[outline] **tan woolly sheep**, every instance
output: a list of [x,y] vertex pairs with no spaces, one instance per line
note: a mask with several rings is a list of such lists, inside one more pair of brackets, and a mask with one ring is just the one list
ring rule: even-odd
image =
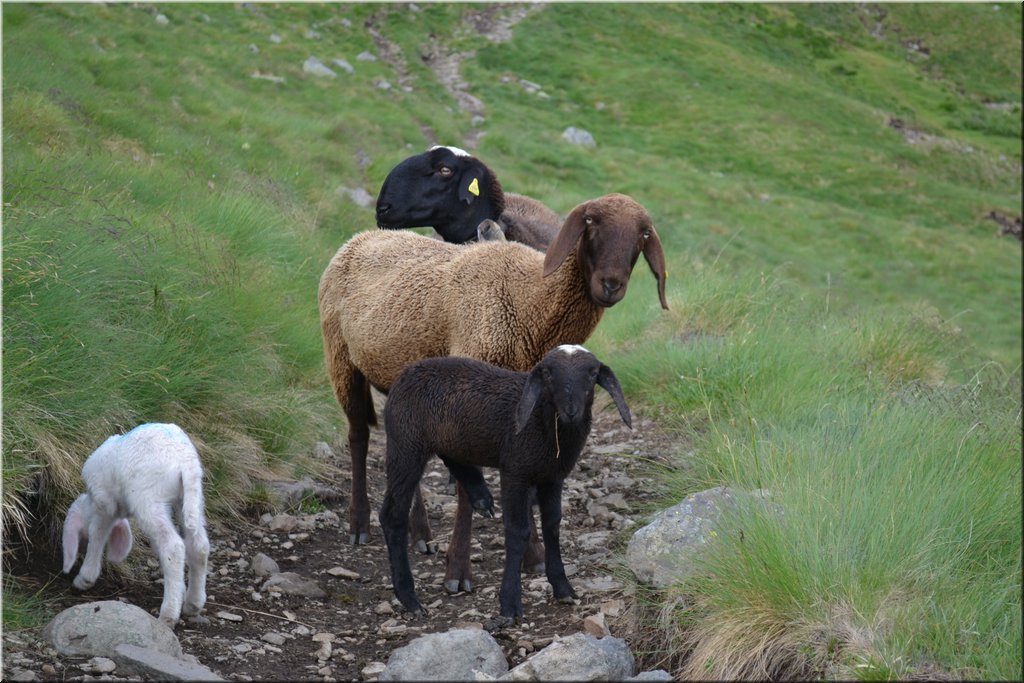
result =
[[[369,516],[365,469],[370,425],[377,424],[369,387],[387,392],[401,370],[410,362],[430,357],[453,355],[470,357],[516,371],[527,371],[555,346],[583,343],[594,330],[606,309],[623,299],[634,264],[642,252],[657,279],[660,303],[665,310],[665,260],[661,244],[647,211],[630,196],[612,194],[575,206],[545,254],[515,242],[453,245],[404,231],[368,231],[355,235],[336,253],[321,277],[318,297],[327,369],[335,394],[348,419],[353,484],[350,505],[350,538],[353,543],[368,542]],[[461,492],[444,584],[469,584],[468,545],[470,502]],[[413,509],[418,521],[411,528],[413,541],[430,538],[421,503]]]

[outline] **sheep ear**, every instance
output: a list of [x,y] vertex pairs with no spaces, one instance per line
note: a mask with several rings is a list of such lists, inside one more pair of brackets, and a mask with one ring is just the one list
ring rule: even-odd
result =
[[644,256],[656,278],[658,283],[658,291],[661,307],[665,310],[669,310],[666,298],[665,290],[667,274],[663,249],[659,238],[652,225],[650,237],[646,240],[643,250]]
[[127,519],[122,518],[117,520],[112,529],[109,537],[107,549],[107,559],[113,562],[120,562],[124,560],[130,552],[133,541],[133,537],[131,529]]
[[480,195],[480,175],[477,170],[473,168],[469,168],[463,175],[460,181],[459,192],[459,199],[467,204],[473,203]]
[[525,387],[516,411],[515,424],[515,433],[520,433],[528,422],[533,412],[536,403],[543,389],[544,385],[539,369],[534,369],[530,374]]
[[63,555],[63,573],[70,573],[77,559],[80,539],[85,531],[85,522],[82,509],[84,494],[72,503],[68,510],[64,524],[62,537]]
[[561,228],[547,249],[544,262],[543,276],[548,276],[556,270],[574,249],[582,235],[585,227],[584,220],[587,204],[581,204],[574,209],[566,219]]
[[632,430],[630,410],[626,404],[621,388],[616,376],[608,366],[602,364],[598,374],[597,383],[609,393],[614,401],[624,423]]

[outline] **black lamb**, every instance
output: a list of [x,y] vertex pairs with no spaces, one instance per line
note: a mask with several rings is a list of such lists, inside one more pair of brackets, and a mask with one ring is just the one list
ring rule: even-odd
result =
[[499,468],[506,555],[500,595],[500,615],[487,626],[490,631],[522,619],[520,567],[529,537],[529,489],[536,486],[545,550],[545,572],[558,602],[571,602],[576,596],[566,577],[559,544],[562,484],[576,464],[591,428],[595,383],[609,392],[625,424],[631,428],[631,417],[615,374],[581,345],[561,345],[546,354],[530,372],[515,372],[466,357],[433,357],[407,365],[392,385],[384,411],[387,440],[387,487],[379,518],[388,548],[393,588],[405,611],[425,613],[416,595],[408,557],[407,543],[409,507],[430,455],[437,453],[467,489],[476,507],[487,512],[491,503],[482,482],[470,475],[472,466]]

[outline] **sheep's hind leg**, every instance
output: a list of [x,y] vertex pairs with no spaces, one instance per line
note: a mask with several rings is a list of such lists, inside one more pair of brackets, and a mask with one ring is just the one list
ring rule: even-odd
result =
[[456,489],[458,498],[455,521],[447,551],[446,569],[443,583],[446,591],[453,594],[461,591],[472,592],[472,578],[469,559],[471,534],[472,508],[469,496],[461,483],[456,483]]
[[180,616],[185,588],[184,576],[185,556],[185,543],[176,530],[167,506],[162,504],[153,504],[137,514],[136,521],[144,535],[149,539],[152,548],[159,559],[164,581],[164,591],[159,616],[161,621],[173,628]]
[[545,550],[544,545],[538,533],[536,518],[532,511],[537,507],[537,501],[536,488],[531,486],[530,495],[530,539],[525,552],[523,562],[523,570],[527,572],[539,574],[545,573]]
[[206,603],[206,581],[208,566],[209,548],[209,542],[205,529],[201,526],[197,529],[191,529],[185,526],[185,555],[188,568],[188,580],[182,612],[187,615],[199,614]]
[[352,472],[352,480],[349,510],[350,544],[367,544],[369,540],[369,523],[370,511],[367,491],[366,466],[369,438],[369,425],[376,421],[369,384],[364,376],[358,370],[352,370],[351,380],[343,406],[349,426],[348,438]]
[[434,542],[422,496],[422,486],[417,486],[414,495],[409,520],[409,538],[410,546],[416,548],[420,553],[429,555],[437,553],[437,544]]
[[455,478],[458,484],[461,484],[467,495],[473,509],[477,510],[483,517],[494,518],[494,500],[487,485],[480,468],[455,462],[442,457],[441,459],[449,470],[451,476]]
[[416,486],[423,471],[423,464],[416,463],[414,459],[403,459],[401,463],[397,463],[398,457],[392,457],[392,446],[389,440],[388,473],[388,484],[379,516],[379,521],[383,530],[388,553],[392,583],[394,592],[406,611],[416,614],[425,614],[425,610],[416,597],[414,580],[411,571],[407,546],[409,511]]

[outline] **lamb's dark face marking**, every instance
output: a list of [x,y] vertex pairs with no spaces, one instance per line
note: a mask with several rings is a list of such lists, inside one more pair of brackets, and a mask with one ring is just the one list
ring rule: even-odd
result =
[[589,298],[596,306],[609,307],[621,301],[625,294],[632,270],[640,254],[643,254],[658,281],[659,298],[663,308],[668,309],[664,291],[665,283],[665,260],[661,244],[650,217],[642,206],[626,195],[611,194],[579,205],[571,212],[547,252],[544,268],[544,276],[554,272],[578,244],[577,259],[584,276]]
[[450,226],[451,233],[442,235],[446,241],[460,243],[476,240],[476,227],[485,216],[477,214],[494,212],[495,219],[504,207],[503,193],[496,179],[484,163],[459,148],[437,146],[421,154],[412,156],[399,163],[387,176],[378,195],[376,206],[376,220],[379,228],[386,229]]
[[537,402],[543,394],[551,398],[560,423],[569,426],[579,426],[589,424],[595,383],[606,389],[612,397],[624,422],[631,427],[631,417],[617,379],[610,369],[585,348],[578,345],[561,345],[549,352],[532,370],[517,410],[516,421],[516,432],[522,431],[533,412]]

